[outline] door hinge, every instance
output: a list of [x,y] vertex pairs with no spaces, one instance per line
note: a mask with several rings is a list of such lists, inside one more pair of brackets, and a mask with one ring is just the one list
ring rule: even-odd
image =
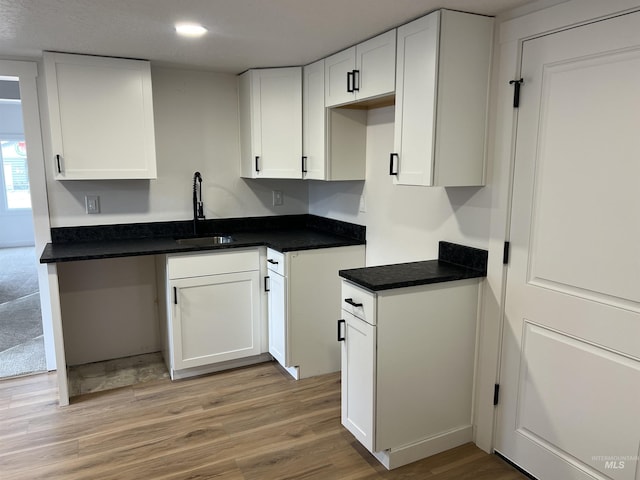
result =
[[508,83],[514,85],[514,89],[513,106],[515,108],[519,108],[520,94],[520,87],[523,82],[523,78],[521,78],[517,80],[512,80]]
[[503,255],[503,264],[506,265],[509,263],[510,249],[510,242],[505,240],[504,244]]
[[495,383],[494,388],[493,404],[494,406],[498,405],[499,401],[499,395],[500,385]]

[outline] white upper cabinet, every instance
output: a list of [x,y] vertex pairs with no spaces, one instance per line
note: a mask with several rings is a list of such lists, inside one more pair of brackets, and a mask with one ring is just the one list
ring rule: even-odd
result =
[[389,172],[396,184],[434,186],[478,186],[484,184],[484,169],[487,110],[493,31],[493,18],[445,10],[440,10],[398,28],[397,47],[397,82],[395,112],[394,150],[390,155]]
[[52,157],[56,180],[107,179],[156,179],[156,160],[151,75],[149,61],[44,52],[45,81],[51,128]]
[[241,176],[247,178],[302,178],[302,68],[298,67],[249,70],[240,76],[240,89],[239,93],[241,149]]
[[324,68],[325,64],[324,59],[304,67],[303,72],[303,142],[302,175],[304,179],[325,180],[325,138],[326,118],[324,97],[325,93],[325,87]]
[[325,59],[304,67],[303,73],[303,139],[302,178],[312,180],[365,180],[366,110],[341,108],[331,109],[325,108]]
[[341,52],[335,54],[325,59],[325,106],[330,107],[394,93],[395,87],[396,30],[394,29]]

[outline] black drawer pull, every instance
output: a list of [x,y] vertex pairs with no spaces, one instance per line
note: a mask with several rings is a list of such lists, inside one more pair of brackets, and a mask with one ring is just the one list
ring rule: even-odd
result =
[[[389,175],[393,175],[398,176],[398,168],[397,170],[399,157],[398,153],[390,153],[390,158]],[[394,170],[394,157],[396,161],[395,164],[395,168]]]
[[358,303],[354,302],[352,298],[347,298],[343,300],[354,307],[362,307],[363,305],[362,303]]
[[268,262],[272,264],[277,265],[279,264],[279,262],[272,259],[267,259],[267,263]]
[[340,319],[337,323],[337,340],[340,341],[344,341],[345,339],[345,337],[342,329],[341,328],[341,324],[344,325],[346,325],[346,321],[344,319]]
[[264,279],[264,288],[265,292],[270,292],[270,288],[269,284],[270,278],[269,276],[265,276]]

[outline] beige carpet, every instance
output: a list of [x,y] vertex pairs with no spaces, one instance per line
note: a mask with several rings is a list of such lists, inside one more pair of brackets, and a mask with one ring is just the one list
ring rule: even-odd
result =
[[23,375],[47,370],[46,369],[43,336],[35,338],[1,352],[0,353],[0,378]]
[[0,377],[7,377],[42,371],[46,369],[44,348],[42,336],[42,325],[37,276],[37,261],[34,247],[0,248]]

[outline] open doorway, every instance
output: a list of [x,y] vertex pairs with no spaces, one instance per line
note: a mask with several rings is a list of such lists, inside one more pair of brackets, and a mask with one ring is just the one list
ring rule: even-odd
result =
[[0,378],[44,371],[46,366],[38,279],[37,262],[26,145],[19,82],[17,77],[0,77]]

